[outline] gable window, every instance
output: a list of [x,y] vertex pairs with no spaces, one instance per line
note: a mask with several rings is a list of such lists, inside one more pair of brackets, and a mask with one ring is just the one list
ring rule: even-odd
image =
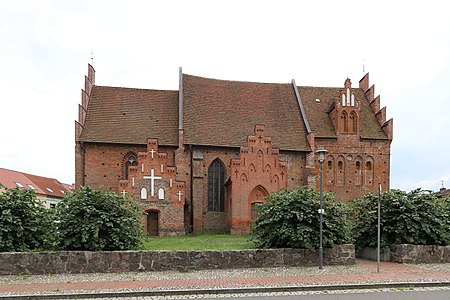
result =
[[341,117],[341,132],[343,133],[347,133],[348,131],[348,117],[346,112],[344,112],[346,111],[342,112]]
[[350,127],[349,132],[352,133],[356,133],[357,131],[357,116],[355,112],[353,110],[350,114],[350,118],[349,123]]
[[130,154],[126,161],[125,166],[125,179],[128,179],[129,169],[130,166],[137,166],[138,164],[136,158],[136,157],[133,153],[131,156]]
[[222,163],[219,159],[215,159],[209,167],[208,172],[208,210],[215,212],[224,212],[224,184],[225,170]]

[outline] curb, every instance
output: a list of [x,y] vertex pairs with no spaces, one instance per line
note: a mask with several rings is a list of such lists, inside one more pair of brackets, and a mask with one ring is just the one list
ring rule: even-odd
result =
[[70,299],[105,298],[139,297],[158,296],[170,296],[193,295],[198,295],[211,294],[216,295],[237,294],[260,293],[291,292],[325,291],[348,290],[383,289],[408,288],[443,287],[450,287],[450,281],[434,282],[407,282],[385,283],[346,284],[340,285],[319,285],[299,286],[277,287],[259,287],[237,288],[204,289],[188,290],[158,290],[150,291],[110,292],[78,293],[47,294],[29,295],[12,295],[4,296],[0,295],[0,300],[28,300],[43,299],[47,300]]

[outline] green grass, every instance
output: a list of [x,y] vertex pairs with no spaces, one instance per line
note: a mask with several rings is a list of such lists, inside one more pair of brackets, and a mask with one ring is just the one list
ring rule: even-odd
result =
[[248,235],[236,236],[237,235],[215,234],[209,234],[207,235],[192,235],[168,237],[145,238],[138,249],[141,250],[233,250],[254,249],[256,248],[254,244],[250,239]]

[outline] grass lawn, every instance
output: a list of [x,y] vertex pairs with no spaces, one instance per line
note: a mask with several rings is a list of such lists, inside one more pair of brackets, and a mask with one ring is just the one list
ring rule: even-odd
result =
[[241,235],[241,236],[221,234],[211,234],[209,235],[192,235],[168,237],[145,238],[142,243],[142,245],[137,249],[142,250],[231,250],[254,249],[256,248],[254,244],[250,239],[248,235]]

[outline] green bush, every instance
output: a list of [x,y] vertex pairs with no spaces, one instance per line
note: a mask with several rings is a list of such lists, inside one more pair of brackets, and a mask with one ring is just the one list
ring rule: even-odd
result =
[[[382,193],[381,202],[381,247],[387,247],[391,244],[443,245],[450,245],[450,224],[449,217],[450,213],[449,208],[448,201],[437,199],[433,193],[417,189],[408,193],[400,190],[389,190]],[[368,247],[376,247],[377,243],[377,209],[378,195],[370,193],[355,200],[353,208],[354,212],[354,225],[355,245],[358,250]]]
[[17,251],[27,251],[41,248],[48,249],[54,245],[55,239],[54,225],[52,210],[47,209],[42,205],[38,203],[34,190],[16,189],[8,189],[0,194],[0,251],[4,252]]
[[111,250],[122,250],[131,249],[138,245],[143,231],[139,218],[140,211],[136,206],[119,195],[111,192],[105,192],[87,187],[82,187],[65,196],[62,202],[58,204],[56,210],[59,221],[58,227],[59,235],[59,245],[62,249],[71,250],[88,250],[92,251]]
[[[252,228],[252,238],[258,247],[265,248],[296,248],[317,249],[319,246],[319,229],[320,225],[318,210],[320,208],[319,195],[316,191],[300,187],[293,191],[283,190],[273,193],[268,196],[268,202],[260,206],[259,215],[254,221]],[[330,194],[324,194],[324,206],[325,212],[323,220],[323,247],[330,247],[336,244],[342,244],[351,242],[351,227],[349,215],[350,209],[346,204],[340,203],[333,201]]]

